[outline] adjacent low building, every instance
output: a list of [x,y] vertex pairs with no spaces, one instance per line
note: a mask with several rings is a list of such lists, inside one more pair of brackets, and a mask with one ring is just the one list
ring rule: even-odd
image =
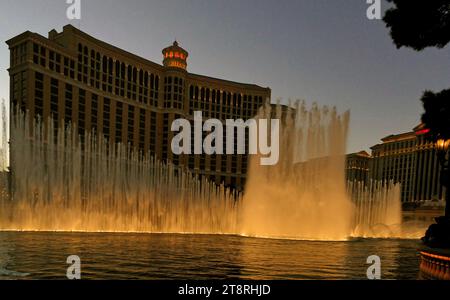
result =
[[366,183],[369,179],[370,173],[370,166],[372,158],[370,154],[365,151],[360,151],[360,152],[348,154],[346,157],[346,177],[347,181],[357,181]]

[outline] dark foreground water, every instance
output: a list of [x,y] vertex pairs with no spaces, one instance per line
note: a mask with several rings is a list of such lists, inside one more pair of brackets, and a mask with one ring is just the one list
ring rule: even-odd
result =
[[69,255],[78,255],[81,260],[81,279],[366,279],[366,271],[369,266],[366,262],[368,255],[378,255],[381,259],[381,273],[383,279],[417,279],[419,271],[419,259],[417,255],[418,240],[357,239],[346,242],[321,242],[263,239],[214,235],[150,234],[74,233],[48,233],[0,232],[0,279],[65,279],[68,266],[66,260]]

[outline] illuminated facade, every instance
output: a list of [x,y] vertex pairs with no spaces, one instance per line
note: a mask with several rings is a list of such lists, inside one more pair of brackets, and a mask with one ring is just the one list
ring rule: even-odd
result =
[[401,192],[402,202],[422,202],[428,200],[439,200],[443,199],[445,190],[440,184],[440,166],[436,154],[435,144],[426,139],[427,130],[423,129],[423,125],[419,125],[410,132],[388,136],[382,139],[382,143],[371,147],[372,151],[372,163],[370,169],[370,177],[379,180],[391,180],[401,183],[402,188]]
[[74,124],[81,135],[85,132],[94,132],[107,138],[111,143],[124,143],[142,151],[151,153],[161,159],[189,169],[193,172],[202,176],[207,176],[216,182],[242,189],[247,171],[248,155],[174,155],[171,150],[170,143],[175,133],[170,130],[173,119],[183,118],[193,121],[193,111],[202,111],[204,118],[231,119],[244,119],[252,118],[260,106],[270,100],[271,89],[251,84],[233,82],[187,72],[187,64],[188,52],[181,48],[177,42],[163,50],[163,66],[130,53],[94,38],[70,25],[66,25],[61,33],[51,30],[47,38],[35,33],[27,31],[7,41],[10,51],[10,94],[11,107],[25,111],[32,117],[41,116],[45,121],[49,116],[53,117],[57,126],[70,123]]

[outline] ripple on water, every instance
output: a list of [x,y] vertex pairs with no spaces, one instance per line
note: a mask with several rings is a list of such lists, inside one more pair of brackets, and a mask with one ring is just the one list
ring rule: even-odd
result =
[[273,279],[365,279],[367,267],[366,260],[369,255],[378,255],[382,260],[382,279],[417,279],[419,263],[416,250],[419,243],[417,240],[383,239],[368,239],[358,238],[340,242],[328,242],[264,239],[233,236],[161,234],[66,233],[20,232],[10,233],[0,232],[0,279],[65,279],[67,266],[66,259],[69,255],[79,255],[81,259],[82,278],[87,279]]

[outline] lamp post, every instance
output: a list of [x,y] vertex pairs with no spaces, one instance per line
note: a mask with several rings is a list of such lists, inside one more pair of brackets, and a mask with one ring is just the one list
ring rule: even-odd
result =
[[450,158],[449,157],[450,139],[438,139],[436,142],[436,146],[437,156],[441,166],[441,173],[440,175],[441,183],[446,189],[446,193],[445,201],[446,199],[445,216],[448,219],[450,219],[450,177],[449,162]]

